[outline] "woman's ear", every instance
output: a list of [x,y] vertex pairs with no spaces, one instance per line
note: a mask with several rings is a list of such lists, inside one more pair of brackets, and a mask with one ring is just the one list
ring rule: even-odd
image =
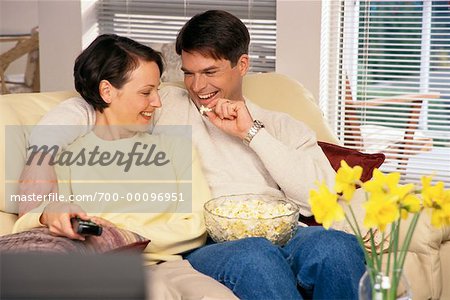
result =
[[242,54],[237,63],[237,68],[238,66],[241,76],[247,75],[246,74],[249,68],[249,56],[246,54]]
[[99,93],[101,97],[105,102],[109,104],[111,103],[113,98],[114,88],[108,80],[102,80],[99,85]]

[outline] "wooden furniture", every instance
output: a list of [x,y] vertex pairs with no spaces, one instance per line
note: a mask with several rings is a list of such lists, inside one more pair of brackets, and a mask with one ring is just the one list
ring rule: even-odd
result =
[[[397,168],[400,170],[405,169],[409,158],[416,154],[431,150],[433,143],[432,138],[421,136],[419,128],[419,118],[424,102],[428,99],[439,99],[440,93],[419,93],[403,94],[392,97],[383,97],[366,100],[357,100],[353,95],[348,78],[345,84],[344,107],[344,130],[345,136],[344,145],[365,152],[383,152],[386,156],[386,160],[394,160],[398,162]],[[378,114],[386,113],[386,105],[395,106],[389,118],[396,113],[404,122],[402,126],[380,125],[370,125],[371,122],[379,123],[382,116],[375,118],[368,117],[369,113]],[[363,131],[364,126],[370,127],[372,134],[372,139],[366,143]]]
[[[0,55],[0,70],[1,94],[5,94],[19,92],[40,92],[39,59],[39,36],[38,27],[32,29],[31,34],[21,35],[6,35],[0,36],[0,42],[16,42],[15,46]],[[28,55],[27,59],[26,68],[24,72],[23,80],[17,81],[18,80],[13,80],[7,75],[5,73],[10,64],[25,55]]]

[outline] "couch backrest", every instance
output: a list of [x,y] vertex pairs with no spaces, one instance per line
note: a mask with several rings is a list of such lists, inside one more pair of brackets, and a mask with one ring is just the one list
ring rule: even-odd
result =
[[340,144],[338,139],[328,126],[323,116],[322,112],[316,103],[311,92],[307,90],[304,86],[297,81],[285,75],[277,73],[258,73],[254,74],[250,74],[244,77],[243,91],[245,96],[262,107],[270,110],[284,112],[289,114],[296,119],[302,121],[315,131],[318,140],[335,144]]
[[25,125],[34,125],[41,119],[44,114],[61,101],[77,94],[71,90],[64,92],[40,93],[29,93],[0,95],[0,139],[1,143],[0,148],[0,211],[15,213],[17,212],[17,203],[9,202],[6,198],[13,194],[17,194],[18,186],[17,180],[20,176],[22,169],[25,164],[27,142],[31,126]]
[[[19,94],[0,95],[0,141],[4,141],[0,149],[0,170],[7,170],[7,172],[0,172],[0,211],[12,213],[17,213],[18,204],[5,201],[6,195],[17,194],[18,186],[17,182],[25,162],[27,142],[31,126],[23,126],[36,124],[44,114],[61,101],[77,94],[72,91],[63,92]],[[318,140],[326,141],[332,143],[338,143],[338,141],[326,124],[321,113],[312,96],[302,85],[286,76],[274,73],[248,74],[244,80],[244,95],[262,107],[273,110],[285,112],[309,125],[317,134]],[[170,85],[183,86],[183,82],[167,83],[163,85]],[[7,149],[7,156],[4,155]],[[6,173],[8,178],[4,178]]]

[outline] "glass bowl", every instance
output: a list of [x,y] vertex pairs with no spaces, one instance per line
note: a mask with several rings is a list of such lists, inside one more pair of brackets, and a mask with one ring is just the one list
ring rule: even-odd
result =
[[205,203],[205,222],[208,233],[215,242],[221,242],[235,240],[250,237],[265,237],[273,243],[277,245],[283,245],[288,242],[295,232],[298,226],[299,210],[298,206],[294,203],[285,198],[265,195],[249,194],[225,196],[212,199]]

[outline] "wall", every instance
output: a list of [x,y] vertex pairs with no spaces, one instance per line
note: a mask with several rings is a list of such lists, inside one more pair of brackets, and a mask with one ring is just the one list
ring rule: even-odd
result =
[[[21,1],[13,0],[0,0],[0,34],[29,33],[33,27],[37,26],[39,22],[38,19],[38,0],[26,0]],[[23,74],[26,66],[26,55],[20,59],[12,63],[8,68],[6,74]],[[15,43],[3,42],[0,45],[0,53],[3,53],[15,45]]]
[[39,0],[40,44],[41,68],[41,91],[56,91],[61,90],[74,89],[73,80],[73,66],[75,59],[86,45],[87,46],[97,35],[95,20],[96,20],[94,6],[95,1],[87,0],[80,1],[78,0],[62,1],[46,0]]
[[317,0],[312,1],[300,0],[277,0],[277,60],[276,71],[291,76],[303,84],[306,88],[312,92],[317,102],[319,98],[320,56],[321,1]]

